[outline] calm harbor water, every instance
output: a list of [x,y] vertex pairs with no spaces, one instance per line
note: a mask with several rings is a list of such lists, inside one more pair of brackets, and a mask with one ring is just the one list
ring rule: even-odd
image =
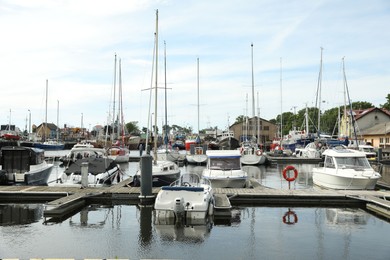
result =
[[[390,251],[390,223],[367,213],[363,209],[337,208],[233,207],[232,217],[223,221],[211,219],[204,223],[187,223],[187,225],[161,224],[154,217],[152,207],[143,207],[136,205],[90,205],[67,219],[53,221],[43,218],[44,204],[2,204],[0,208],[0,258],[16,258],[23,259],[36,258],[107,258],[152,259],[156,258],[195,259],[389,259]],[[281,189],[288,189],[288,184],[280,174],[285,165],[267,167],[245,167],[249,174],[265,186]],[[299,176],[291,189],[312,189],[311,168],[315,165],[293,165],[299,170]],[[138,163],[131,163],[122,166],[126,176],[133,176],[138,167]],[[202,172],[203,166],[181,167],[182,172]],[[52,179],[63,170],[57,166],[52,173]]]

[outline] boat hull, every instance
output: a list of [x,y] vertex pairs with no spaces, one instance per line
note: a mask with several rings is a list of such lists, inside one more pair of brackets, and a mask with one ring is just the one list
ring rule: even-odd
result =
[[49,144],[39,143],[35,143],[34,142],[33,147],[45,150],[63,150],[64,148],[64,144]]
[[38,186],[45,186],[49,183],[48,182],[53,166],[53,164],[48,164],[45,162],[40,165],[34,165],[30,166],[30,171],[23,173],[16,173],[12,172],[10,173],[6,173],[7,179],[7,184],[17,184],[21,185]]
[[318,186],[325,188],[331,189],[364,190],[370,190],[374,189],[376,184],[380,177],[380,175],[372,171],[368,173],[351,174],[347,175],[338,174],[330,172],[323,168],[313,168],[313,183]]
[[245,165],[255,165],[264,164],[266,161],[266,156],[262,154],[261,155],[251,154],[245,154],[241,156],[241,163]]
[[205,154],[187,154],[186,157],[187,162],[191,164],[206,164],[207,162],[207,155]]
[[203,178],[208,179],[211,183],[214,189],[215,188],[244,188],[246,185],[247,177],[245,176],[241,177],[237,176],[227,177],[209,177],[203,176]]

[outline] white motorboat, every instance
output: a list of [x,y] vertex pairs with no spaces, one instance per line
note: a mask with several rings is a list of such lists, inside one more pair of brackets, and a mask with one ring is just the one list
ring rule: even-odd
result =
[[112,159],[117,163],[128,163],[130,158],[130,152],[128,148],[123,145],[116,144],[109,148],[107,154],[108,154],[108,158]]
[[338,149],[328,149],[323,152],[323,156],[325,156],[324,162],[322,167],[317,167],[313,168],[313,183],[324,188],[337,189],[359,190],[374,189],[377,182],[382,176],[371,167],[365,154],[359,151],[350,149],[340,148]]
[[83,157],[85,158],[78,159],[73,162],[71,161],[67,168],[64,171],[59,180],[60,181],[59,185],[64,186],[81,186],[83,177],[82,175],[83,167],[87,167],[88,186],[94,187],[97,186],[110,185],[116,180],[118,181],[121,172],[118,164],[114,162],[114,160],[108,158],[94,157]]
[[213,191],[210,182],[206,179],[202,179],[196,174],[184,174],[176,181],[168,186],[162,186],[157,195],[154,206],[157,219],[175,219],[176,221],[185,220],[190,220],[205,219],[208,215],[212,215],[213,207]]
[[108,158],[106,150],[102,148],[95,148],[93,145],[89,144],[77,144],[72,147],[72,148],[67,155],[59,159],[63,162],[63,163],[65,167],[67,167],[72,163],[79,159],[88,158]]
[[157,150],[157,160],[164,161],[169,161],[176,162],[183,159],[184,157],[184,155],[180,154],[179,150],[171,147],[161,147],[161,148]]
[[256,144],[253,144],[249,142],[243,142],[240,148],[239,148],[241,155],[241,163],[245,165],[257,165],[264,164],[266,161],[266,157],[264,153],[263,155],[263,150],[259,148]]
[[[152,186],[155,187],[159,187],[167,185],[169,185],[177,180],[180,176],[180,172],[181,172],[177,164],[171,161],[161,161],[157,160],[152,162]],[[133,178],[132,186],[133,186],[137,187],[141,185],[141,169],[139,169],[136,173]]]
[[374,147],[372,145],[364,144],[359,144],[358,149],[360,151],[364,153],[365,153],[366,157],[370,159],[375,159],[377,155],[376,154]]
[[203,171],[203,178],[210,180],[214,188],[222,188],[226,187],[233,188],[241,188],[245,187],[247,179],[247,173],[242,169],[241,160],[241,155],[239,150],[208,150],[206,153],[208,157],[207,164],[206,168]]
[[207,148],[206,147],[198,146],[194,146],[192,150],[188,151],[187,150],[186,158],[187,162],[191,164],[206,164],[207,162],[207,156],[205,152],[205,151]]
[[2,147],[1,150],[0,162],[1,166],[0,171],[0,185],[5,184],[37,185],[47,185],[50,174],[53,167],[53,164],[46,162],[44,156],[44,149],[26,147],[12,146],[8,147]]
[[206,164],[207,162],[207,157],[206,153],[207,149],[207,145],[200,145],[200,139],[198,136],[197,138],[186,140],[185,145],[186,143],[186,159],[188,163],[193,164]]

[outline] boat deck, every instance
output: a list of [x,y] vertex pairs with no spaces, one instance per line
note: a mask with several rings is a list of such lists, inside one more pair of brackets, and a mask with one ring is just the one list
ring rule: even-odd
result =
[[[215,212],[223,213],[233,205],[279,206],[330,207],[361,207],[370,210],[387,218],[390,218],[390,190],[330,190],[311,188],[313,189],[291,190],[275,189],[269,188],[259,185],[252,185],[252,188],[241,188],[237,189],[227,188],[214,188],[215,200]],[[75,187],[49,186],[0,186],[0,202],[7,203],[45,203],[44,217],[60,217],[76,211],[80,209],[89,203],[98,203],[135,204],[140,204],[141,187],[130,187],[129,184],[131,180],[129,179],[109,187],[89,187],[85,188]],[[162,188],[152,188],[152,192],[151,197],[155,198],[158,192]]]

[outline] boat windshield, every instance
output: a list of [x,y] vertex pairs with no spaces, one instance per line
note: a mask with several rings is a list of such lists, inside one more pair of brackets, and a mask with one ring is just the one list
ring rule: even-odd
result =
[[238,170],[241,168],[240,159],[239,157],[234,157],[230,158],[210,158],[210,169],[219,170]]
[[338,157],[334,159],[336,159],[336,162],[339,168],[353,168],[351,169],[361,168],[366,169],[371,167],[366,157]]

